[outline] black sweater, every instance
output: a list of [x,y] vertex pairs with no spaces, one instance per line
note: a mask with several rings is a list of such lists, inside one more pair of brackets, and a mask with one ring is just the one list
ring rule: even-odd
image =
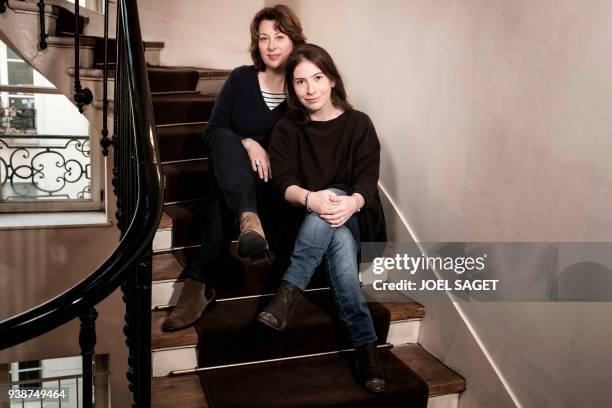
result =
[[271,130],[276,122],[283,117],[287,109],[286,100],[271,111],[267,106],[261,93],[256,70],[254,66],[242,66],[233,70],[225,82],[216,101],[204,134],[206,144],[212,135],[223,134],[221,135],[235,134],[242,138],[250,138],[255,140],[265,147],[268,143]]
[[333,187],[346,191],[349,195],[358,191],[365,199],[365,206],[359,214],[360,230],[363,241],[386,241],[385,223],[377,187],[380,159],[380,145],[373,125],[367,114],[354,110],[348,110],[338,117],[329,121],[310,121],[307,125],[301,126],[296,125],[287,117],[280,120],[274,128],[269,147],[273,179],[283,197],[287,188],[293,184],[309,190],[316,191]]

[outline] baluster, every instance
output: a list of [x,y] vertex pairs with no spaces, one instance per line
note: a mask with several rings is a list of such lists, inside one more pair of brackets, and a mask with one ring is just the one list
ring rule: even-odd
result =
[[40,31],[40,35],[39,46],[41,50],[43,50],[47,48],[47,44],[46,39],[47,36],[45,26],[45,4],[44,0],[40,0],[37,4],[39,9],[39,17]]
[[111,141],[108,137],[108,45],[109,9],[109,0],[105,0],[104,19],[104,58],[103,91],[103,120],[101,144],[103,156],[107,156]]
[[74,100],[78,107],[80,113],[83,113],[84,105],[89,105],[93,100],[93,93],[87,88],[82,88],[80,81],[80,9],[79,0],[75,0],[75,46],[74,44],[75,52],[75,64]]
[[[92,308],[80,315],[81,325],[79,338],[79,342],[81,349],[83,372],[83,404],[84,408],[88,408],[93,407],[93,392],[94,356],[94,350],[96,342],[95,321],[98,315],[96,308]],[[78,378],[77,380],[77,394],[78,392]]]

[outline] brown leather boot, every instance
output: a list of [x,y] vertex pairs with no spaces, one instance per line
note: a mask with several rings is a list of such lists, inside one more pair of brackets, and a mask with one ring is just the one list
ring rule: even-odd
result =
[[238,254],[242,257],[249,257],[254,258],[268,250],[268,246],[260,220],[257,214],[253,212],[245,212],[240,215],[240,234],[238,240]]
[[181,294],[175,307],[162,324],[162,331],[176,331],[187,327],[198,321],[206,309],[214,306],[215,295],[215,291],[211,289],[207,290],[205,284],[194,279],[186,278]]
[[295,308],[301,297],[302,291],[297,287],[288,281],[282,280],[278,290],[271,301],[265,309],[256,316],[257,320],[273,329],[281,331],[287,328],[295,311]]

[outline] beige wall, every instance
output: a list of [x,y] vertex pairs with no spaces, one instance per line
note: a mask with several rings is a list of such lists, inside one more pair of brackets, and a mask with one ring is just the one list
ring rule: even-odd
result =
[[180,65],[230,69],[237,66],[251,63],[248,51],[250,40],[249,25],[253,16],[263,5],[263,0],[230,0],[220,3],[214,0],[182,0],[170,3],[166,0],[142,0],[138,2],[144,40],[164,41],[165,47],[161,55],[161,65]]
[[[452,0],[428,1],[312,0],[297,2],[308,39],[328,49],[344,75],[352,102],[371,116],[381,139],[383,152],[381,181],[419,241],[610,241],[612,226],[609,208],[612,197],[612,168],[608,156],[612,148],[612,48],[612,3],[600,0],[585,2],[573,0],[460,1]],[[512,406],[507,395],[492,397],[502,382],[489,378],[495,365],[520,404],[525,407],[603,406],[612,396],[610,388],[599,388],[595,377],[608,378],[612,353],[603,338],[611,338],[612,329],[600,326],[604,315],[611,311],[609,304],[460,304],[433,302],[423,295],[428,310],[420,340],[448,364],[468,376],[468,389],[460,404],[465,407]],[[394,239],[408,239],[407,227],[393,214],[391,228]],[[491,365],[484,367],[488,351]]]
[[422,241],[463,240],[604,240],[612,234],[612,219],[606,215],[612,197],[612,169],[606,157],[612,146],[609,130],[612,126],[612,76],[608,75],[612,54],[608,46],[612,6],[606,1],[581,2],[568,0],[512,1],[388,1],[377,3],[367,0],[327,2],[314,0],[302,3],[304,27],[311,41],[327,47],[345,75],[352,100],[371,115],[384,143],[382,182],[397,201]]

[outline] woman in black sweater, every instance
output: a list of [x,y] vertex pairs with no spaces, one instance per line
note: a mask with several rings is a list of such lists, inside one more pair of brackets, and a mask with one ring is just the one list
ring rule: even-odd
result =
[[376,344],[377,339],[372,319],[359,283],[357,259],[360,241],[386,241],[385,224],[377,188],[380,156],[380,145],[372,123],[366,114],[353,109],[347,101],[342,80],[329,54],[317,45],[306,44],[296,48],[287,62],[288,115],[276,124],[272,135],[269,150],[275,181],[286,201],[294,205],[304,207],[307,212],[297,237],[290,265],[273,300],[258,316],[259,321],[278,330],[283,330],[291,317],[296,301],[309,282],[317,266],[324,261],[341,319],[349,330],[356,353],[357,375],[360,382],[369,392],[383,392],[385,385],[383,374],[378,362]]
[[214,284],[208,270],[211,262],[219,257],[231,233],[233,221],[239,219],[240,229],[238,249],[240,255],[261,262],[269,261],[268,245],[258,214],[257,197],[271,195],[268,181],[271,177],[270,161],[266,150],[271,130],[276,122],[286,114],[285,70],[286,62],[294,46],[303,44],[305,39],[299,19],[289,7],[282,5],[262,9],[255,16],[250,26],[251,38],[250,54],[255,65],[239,67],[233,70],[226,81],[217,99],[203,137],[209,150],[210,169],[214,175],[201,249],[196,259],[188,265],[183,273],[186,280],[177,304],[162,326],[165,331],[179,330],[192,324],[199,319],[208,304],[215,299]]

